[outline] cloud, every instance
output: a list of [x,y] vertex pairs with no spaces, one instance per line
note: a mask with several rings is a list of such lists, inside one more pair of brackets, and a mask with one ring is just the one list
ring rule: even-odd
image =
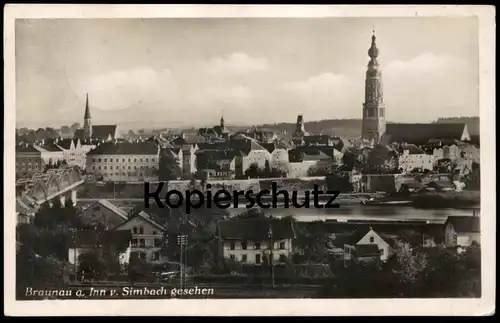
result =
[[434,119],[440,116],[450,116],[471,115],[471,108],[478,108],[478,99],[477,88],[471,86],[471,80],[478,76],[470,69],[467,61],[452,55],[439,55],[427,52],[406,61],[394,61],[389,63],[383,68],[384,96],[387,107],[387,119],[413,122],[417,120]]
[[206,67],[206,71],[210,74],[234,74],[239,75],[246,74],[254,72],[260,72],[265,71],[269,69],[269,63],[267,59],[263,57],[252,57],[246,53],[242,52],[236,52],[220,57],[216,57],[212,58],[207,62]]
[[174,79],[170,70],[166,69],[155,69],[148,67],[139,66],[134,68],[126,70],[116,70],[106,73],[91,75],[82,78],[75,86],[75,92],[80,93],[89,93],[89,100],[91,100],[91,104],[101,110],[116,110],[125,109],[131,106],[147,104],[169,99],[169,96],[174,94],[177,84]]
[[329,73],[323,73],[309,78],[303,81],[285,83],[284,88],[293,91],[297,91],[301,92],[306,95],[313,94],[322,93],[327,95],[337,91],[338,89],[347,85],[351,81],[344,75]]
[[407,61],[401,61],[399,60],[388,63],[383,69],[386,74],[413,73],[419,74],[426,73],[438,73],[464,70],[468,68],[468,62],[465,60],[455,56],[448,54],[437,55],[432,53],[426,52]]

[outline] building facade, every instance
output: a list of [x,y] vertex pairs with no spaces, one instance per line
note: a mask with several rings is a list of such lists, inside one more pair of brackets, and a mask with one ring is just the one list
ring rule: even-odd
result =
[[87,159],[86,170],[87,174],[94,174],[96,179],[104,181],[123,182],[136,182],[152,180],[157,180],[158,176],[157,173],[159,166],[159,148],[151,143],[143,142],[128,143],[128,142],[106,142],[99,145],[87,154]]
[[[161,251],[163,242],[163,236],[164,228],[160,225],[151,219],[149,215],[144,212],[142,212],[117,227],[114,230],[121,231],[131,231],[132,237],[130,247],[125,254],[130,257],[135,253],[137,257],[151,263],[160,262],[166,259],[161,255]],[[123,259],[124,264],[125,263],[129,262],[130,258],[128,259]]]
[[379,55],[379,50],[376,45],[376,37],[373,35],[370,49],[367,51],[370,58],[366,74],[365,87],[365,101],[363,105],[362,135],[362,139],[378,143],[382,137],[386,130],[385,107],[383,96],[382,74],[380,65],[377,59]]

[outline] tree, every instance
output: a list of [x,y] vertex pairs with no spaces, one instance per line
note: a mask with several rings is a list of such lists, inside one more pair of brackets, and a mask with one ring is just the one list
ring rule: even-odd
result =
[[70,128],[71,128],[71,131],[74,132],[78,129],[82,128],[81,127],[81,125],[77,122],[75,123],[73,123]]
[[244,173],[245,177],[250,178],[258,178],[260,174],[259,169],[259,167],[257,163],[252,163],[249,167]]
[[423,273],[426,269],[428,265],[427,255],[423,253],[417,251],[415,252],[411,247],[409,243],[398,241],[396,249],[396,257],[398,266],[394,270],[394,272],[399,278],[402,283],[408,286],[413,285],[420,283],[423,278]]
[[266,159],[265,162],[265,166],[264,171],[266,174],[270,174],[271,173],[271,169],[270,165],[269,160]]
[[162,149],[160,155],[159,161],[158,178],[161,181],[174,180],[178,178],[183,174],[178,163],[178,161],[170,151],[166,149]]
[[373,173],[397,173],[397,156],[395,152],[387,147],[382,145],[377,145],[369,152],[367,162],[364,168],[364,172]]
[[147,281],[150,277],[152,273],[152,269],[150,265],[144,260],[139,258],[136,253],[133,253],[130,258],[130,261],[127,268],[128,276],[131,282]]
[[79,255],[78,262],[80,273],[82,275],[87,279],[96,280],[104,278],[107,276],[107,268],[106,263],[96,250],[90,250]]

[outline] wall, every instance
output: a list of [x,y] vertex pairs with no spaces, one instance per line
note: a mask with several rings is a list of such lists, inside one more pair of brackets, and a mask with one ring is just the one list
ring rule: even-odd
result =
[[[361,239],[361,240],[356,243],[357,245],[364,244],[376,244],[381,252],[380,260],[385,261],[392,255],[394,251],[392,249],[389,244],[382,239],[375,231],[371,230]],[[370,238],[373,238],[373,242],[370,241]]]
[[[125,230],[129,230],[132,232],[132,236],[130,253],[139,252],[147,262],[162,261],[166,259],[159,254],[160,259],[154,259],[155,252],[157,256],[161,249],[161,242],[163,238],[163,233],[161,229],[144,220],[139,216],[125,223],[116,230],[120,231]],[[155,246],[155,239],[159,240],[159,245]],[[138,230],[134,234],[134,227]],[[140,228],[144,229],[141,234]]]
[[249,152],[247,156],[243,157],[243,172],[249,168],[251,164],[256,163],[259,167],[260,168],[264,168],[265,166],[266,160],[270,160],[271,158],[271,154],[266,150],[253,150]]
[[103,181],[143,181],[155,169],[159,168],[158,154],[153,155],[92,155],[87,157],[87,165],[86,169],[87,173],[101,174],[103,177]]
[[288,177],[304,177],[308,176],[308,173],[309,169],[315,167],[317,163],[317,161],[305,161],[301,162],[291,162],[289,163],[290,169],[290,173],[289,171]]
[[[256,264],[256,256],[257,254],[261,255],[261,263],[262,263],[264,255],[268,255],[268,240],[258,242],[252,241],[246,241],[247,245],[247,249],[242,249],[241,243],[244,241],[235,240],[233,241],[225,240],[223,244],[223,255],[225,259],[230,259],[231,254],[235,256],[235,261],[242,262],[242,256],[245,255],[248,257],[245,263],[250,264]],[[283,255],[287,257],[290,257],[292,250],[292,243],[291,239],[275,240],[273,246],[273,261],[280,261],[280,255]],[[255,243],[260,243],[260,249],[254,249]],[[232,241],[235,245],[235,249],[231,250],[230,248]],[[279,249],[281,243],[285,243],[284,249]]]

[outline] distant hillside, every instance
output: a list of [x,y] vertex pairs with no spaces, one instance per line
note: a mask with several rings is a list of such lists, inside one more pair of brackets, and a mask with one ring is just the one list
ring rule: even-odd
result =
[[467,125],[470,135],[479,135],[480,133],[480,121],[479,117],[450,117],[446,118],[440,118],[436,121],[433,123],[463,123],[467,124]]
[[[305,130],[314,134],[318,134],[322,133],[327,134],[333,134],[347,138],[352,138],[359,137],[361,133],[362,121],[361,119],[329,119],[325,120],[305,122]],[[452,117],[448,118],[440,118],[433,123],[467,123],[469,131],[471,135],[479,135],[479,117],[457,117],[455,118]],[[264,124],[258,127],[266,128],[278,132],[286,130],[289,135],[295,130],[295,123],[277,123],[275,124]],[[395,123],[389,121],[387,123]]]
[[[328,119],[330,120],[311,121],[305,123],[305,131],[315,134],[319,134],[321,133],[333,135],[333,134],[344,137],[351,138],[359,137],[361,133],[362,121],[361,119]],[[290,134],[295,130],[296,124],[294,123],[278,123],[274,124],[265,124],[261,126],[261,127],[279,132],[285,130]]]

